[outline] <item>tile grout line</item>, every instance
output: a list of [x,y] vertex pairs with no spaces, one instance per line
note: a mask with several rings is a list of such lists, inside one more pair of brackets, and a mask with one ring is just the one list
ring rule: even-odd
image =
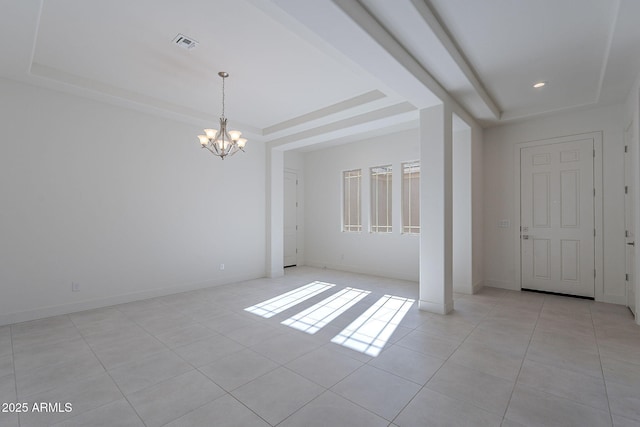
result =
[[[601,408],[587,403],[583,401],[576,400],[571,397],[561,396],[550,391],[540,389],[535,386],[531,385],[526,387],[532,388],[543,394],[567,400],[579,405],[592,409],[600,411],[606,411]],[[576,374],[586,376],[592,379],[602,379],[604,384],[604,375],[601,365],[602,378],[587,373],[572,371],[571,369],[567,369],[568,371],[576,373]],[[543,362],[539,361],[529,361],[534,364],[543,366],[547,366],[547,364]],[[598,358],[599,356],[599,351],[597,343],[597,339],[595,335],[595,327],[594,329],[594,337],[596,340],[596,349],[598,349]],[[565,369],[555,365],[551,364],[549,366],[553,368],[560,369]],[[593,325],[593,319],[592,322]],[[608,401],[608,395],[607,398]]]
[[[170,352],[190,366],[193,370],[198,372],[225,392],[224,395],[214,399],[199,406],[189,411],[177,418],[167,422],[163,425],[166,425],[195,411],[227,395],[237,401],[253,413],[258,417],[263,420],[270,425],[266,420],[256,413],[250,408],[246,406],[243,402],[239,401],[231,392],[227,390],[204,373],[199,369],[203,367],[202,366],[198,367],[196,366],[176,352],[174,348],[169,347],[166,343],[161,340],[157,338],[157,336],[148,330],[134,319],[129,318],[126,313],[121,312],[125,317],[133,322],[148,334],[163,345]],[[210,330],[216,334],[227,338],[237,343],[244,348],[230,354],[234,354],[245,349],[253,351],[253,350],[241,343],[240,343],[232,338],[227,336],[221,332],[208,327],[200,321],[198,321],[192,318],[195,324],[199,324]],[[143,390],[158,384],[159,383],[154,384],[137,391],[136,392]],[[131,404],[126,396],[121,392],[135,411],[135,407]],[[164,305],[171,308],[170,305],[165,303],[164,301],[159,301]],[[270,369],[270,371],[257,377],[258,378],[263,376],[270,372],[274,371]],[[177,375],[166,379],[162,381],[165,381],[177,377]],[[194,341],[194,343],[200,341],[207,339],[208,338],[203,338],[203,339]],[[232,309],[229,314],[237,314]],[[182,310],[175,310],[182,313]],[[141,418],[137,412],[136,410],[136,414]],[[146,423],[142,422],[146,427]],[[224,356],[218,359],[220,359],[227,356]],[[203,366],[207,366],[209,364],[203,365]],[[116,383],[116,386],[120,387]],[[181,346],[176,346],[177,348]],[[190,343],[185,345],[192,344]],[[242,386],[238,386],[238,388]]]
[[[230,396],[244,406],[261,419],[271,426],[279,425],[312,402],[330,390],[303,375],[302,375],[285,366],[285,365],[301,358],[323,347],[323,345],[316,347],[283,364],[266,356],[261,354],[249,346],[245,346],[241,343],[238,343],[246,347],[244,348],[270,361],[274,362],[277,366],[265,373],[227,392]],[[263,377],[279,368],[285,369],[294,374],[299,376],[312,383],[324,389],[321,393],[276,424],[272,424],[270,423],[242,402],[236,396],[232,394],[232,391],[236,390],[251,382]],[[227,336],[220,332],[220,334],[236,342],[238,342],[232,338]],[[287,334],[290,332],[286,331],[282,334]]]
[[316,383],[301,375],[283,366],[282,367],[289,370],[294,373],[294,374],[299,375],[306,379],[323,388],[324,390],[308,402],[303,405],[292,413],[287,416],[276,424],[271,424],[269,425],[275,426],[279,425],[283,423],[288,419],[294,415],[319,398],[326,393],[330,391],[329,389]]
[[[398,417],[415,398],[417,394],[421,392],[425,387],[426,389],[429,382],[442,368],[467,340],[471,335],[480,325],[482,321],[490,317],[492,313],[496,313],[499,304],[509,300],[507,293],[503,293],[488,311],[480,317],[480,320],[476,321],[473,327],[464,337],[438,369],[434,371],[434,372],[424,384],[420,387],[418,391],[391,421],[392,424]],[[520,375],[533,339],[535,337],[536,331],[542,331],[538,329],[545,306],[549,307],[551,300],[544,296],[541,306],[537,311],[537,316],[522,358],[520,362],[520,366],[515,380],[502,419],[502,423],[507,422],[506,415],[519,380]],[[596,340],[596,347],[598,354],[600,365],[600,369],[605,387],[605,392],[609,409],[609,413],[612,424],[613,422],[613,414],[611,410],[607,388],[607,384],[604,377],[604,369],[601,357],[600,356],[600,343],[598,340],[598,335],[596,329],[596,319],[594,316],[593,306],[589,306],[589,311],[591,323],[593,330],[593,334]],[[210,378],[200,370],[204,365],[200,367],[196,367],[187,361],[174,351],[174,349],[170,347],[162,341],[154,334],[150,332],[136,321],[129,318],[129,317],[126,313],[116,309],[125,318],[132,321],[135,324],[151,337],[158,341],[172,353],[182,360],[183,360],[195,370],[206,377],[215,384],[218,385],[214,380]],[[376,367],[372,364],[375,358],[371,358],[365,362],[362,361],[343,353],[338,352],[341,356],[358,361],[362,364],[335,384],[339,383],[362,368],[362,366],[367,365],[411,382],[412,381],[390,372],[385,369]],[[325,389],[321,393],[294,412],[278,423],[278,425],[317,399],[321,396],[325,395],[328,390],[334,393],[341,398],[363,409],[369,413],[373,413],[372,411],[346,398],[332,390],[319,384],[317,385]],[[111,375],[109,371],[104,365],[86,339],[84,334],[80,332],[83,342],[89,347],[93,354],[101,364],[103,368],[117,387],[121,394],[133,409],[144,425],[144,421],[133,407]],[[14,386],[16,397],[18,392],[16,372],[14,338],[14,330],[13,325],[9,325],[9,336],[11,341],[12,359],[12,364],[14,376]],[[279,367],[282,367],[297,374],[313,383],[317,384],[315,381],[311,380],[287,367],[287,366],[265,356],[266,359],[272,360],[276,363],[277,367],[260,376],[261,377],[271,372]],[[298,356],[287,363],[297,360],[319,349],[324,348],[330,351],[333,351],[325,346],[329,343],[324,343]],[[168,304],[169,301],[159,301],[165,306],[188,317],[190,317],[183,309],[177,308],[172,304]],[[427,317],[427,320],[410,328],[406,327],[409,331],[407,334],[417,331],[418,328],[432,320]],[[234,399],[244,406],[261,419],[264,419],[261,417],[241,402],[230,392],[221,387],[228,394]],[[222,397],[221,395],[220,397],[209,402],[182,415],[181,417],[211,403],[212,402]],[[397,345],[400,347],[405,348],[400,345],[396,342],[390,343],[386,348],[387,351]],[[75,328],[79,332],[78,321],[74,321],[69,315],[65,315],[68,316]],[[238,343],[245,349],[247,349],[261,356],[263,355],[241,343]],[[211,330],[234,341],[239,342],[218,331]],[[103,405],[101,405],[93,409],[101,408],[116,401],[112,401]],[[154,356],[152,354],[158,354],[153,352],[144,356],[143,359]],[[577,402],[572,399],[568,399],[582,405],[590,407],[591,406],[581,402]],[[194,324],[202,324],[201,322],[191,318]],[[425,334],[440,338],[439,336],[426,332]],[[19,426],[23,424],[18,415],[18,424]],[[465,403],[467,402],[459,399],[453,399],[457,401]],[[388,422],[385,418],[374,413],[377,416]],[[233,308],[232,313],[236,313],[237,309]],[[86,411],[71,418],[74,418],[88,411]],[[478,407],[471,403],[467,403],[471,406]],[[449,396],[436,392],[437,393],[447,397]],[[123,363],[115,366],[125,365]],[[416,350],[407,349],[414,352]],[[202,325],[209,329],[206,325]],[[549,394],[553,396],[553,392]],[[425,354],[420,352],[416,353]],[[216,363],[216,361],[211,363]],[[491,411],[483,410],[489,412]],[[174,420],[168,422],[173,422]]]
[[614,424],[613,417],[613,413],[611,409],[609,398],[607,383],[604,372],[604,369],[602,365],[602,359],[600,353],[600,346],[598,340],[595,323],[593,317],[593,312],[592,310],[593,306],[589,306],[589,312],[593,329],[594,336],[596,343],[596,348],[598,352],[598,359],[600,367],[602,374],[602,379],[604,386],[605,391],[605,395],[607,399],[607,405],[612,427]]
[[[164,346],[167,350],[192,367],[192,370],[197,371],[223,390],[228,394],[230,394],[214,381],[199,370],[199,368],[193,365],[161,340],[157,338],[156,334],[152,333],[134,319],[130,318],[127,314],[117,309],[124,317],[134,323],[150,336]],[[91,346],[86,340],[83,334],[77,327],[71,318],[70,319],[78,331],[85,342],[89,347],[94,355],[105,369],[105,373],[107,373],[125,399],[145,426],[146,424],[129,399],[111,375],[108,369],[104,365]],[[164,381],[172,379],[185,374],[183,373],[165,379],[149,386],[136,391],[138,392],[154,386]],[[153,352],[140,358],[143,360],[151,357],[160,352]],[[186,413],[190,413],[218,399],[213,399],[213,400],[202,405]],[[113,368],[119,368],[127,363],[121,363]],[[159,301],[164,305],[170,308],[172,308],[163,301]],[[194,323],[200,324],[202,323],[198,322],[194,318]],[[168,423],[175,421],[176,420],[172,420]],[[175,311],[181,312],[179,309]],[[106,406],[106,404],[101,406],[99,407]],[[216,333],[219,332],[211,330]]]
[[[404,380],[405,379],[395,374],[369,364],[371,362],[376,358],[372,357],[364,363],[359,367],[351,373],[338,382],[334,386],[343,381],[350,376],[365,366],[369,366],[372,368],[378,369],[389,374],[396,376]],[[393,424],[393,422],[398,416],[406,407],[417,395],[421,391],[424,386],[421,386],[395,416],[390,420],[384,417],[374,413],[377,416],[387,421],[389,421],[389,425]],[[339,394],[334,392],[334,393],[360,407],[370,412],[372,412],[358,404],[343,396]],[[417,328],[427,322],[425,321],[414,327],[410,328],[412,332],[408,332],[405,336],[417,330]],[[389,348],[390,348],[397,344],[394,342]],[[384,352],[384,348],[381,352]],[[435,373],[431,376],[435,375]]]
[[[269,424],[269,423],[252,410],[245,405],[241,402],[227,390],[213,380],[200,370],[201,367],[196,366],[176,352],[174,348],[169,347],[166,343],[159,339],[158,339],[156,335],[148,330],[134,319],[132,319],[125,313],[119,310],[117,310],[121,313],[129,320],[133,322],[144,331],[152,337],[159,342],[170,352],[190,366],[193,370],[198,372],[225,392],[225,395],[229,395],[240,403],[261,419],[262,419]],[[203,404],[191,410],[177,418],[168,422],[163,425],[165,425],[174,421],[207,405],[224,396],[224,395]],[[147,425],[142,418],[135,409],[135,408],[115,381],[114,382],[124,397],[130,405],[134,410],[145,426]],[[201,322],[196,320],[192,318],[195,324],[199,324],[210,330],[215,333],[237,342],[231,338],[225,335],[220,332],[208,327]],[[163,381],[157,383],[149,386],[135,392],[143,390],[158,384]],[[180,374],[163,380],[164,381],[171,379],[184,374]],[[170,306],[163,301],[159,301],[164,305],[171,308]],[[245,349],[250,349],[247,347],[241,343],[238,343]],[[204,338],[201,340],[197,340],[193,342],[203,341],[208,338]],[[105,367],[105,369],[111,378],[111,375]],[[181,313],[181,310],[175,310]],[[230,313],[234,313],[233,311]],[[233,354],[238,352],[234,352]]]
[[[71,317],[68,317],[82,338],[83,341],[91,351],[94,356],[102,366],[105,372],[109,377],[120,393],[132,409],[136,415],[140,420],[144,426],[148,426],[147,425],[133,405],[129,400],[118,384],[113,378],[111,374],[102,361],[95,352],[91,345],[87,342],[85,337],[81,331]],[[97,409],[106,406],[116,401],[112,401],[104,404],[92,409]],[[82,415],[82,413],[70,418],[71,419],[78,416]]]
[[[343,381],[354,374],[365,366],[369,366],[398,377],[399,378],[405,380],[405,379],[395,374],[369,364],[375,357],[370,358],[367,362],[363,362],[346,354],[340,353],[340,355],[356,361],[363,364],[341,379],[332,386],[328,388],[294,371],[285,365],[280,366],[308,380],[324,389],[324,391],[313,399],[288,416],[278,424],[280,424],[293,415],[327,392],[330,392],[368,412],[386,421],[389,421],[389,425],[393,423],[393,421],[387,419],[382,416],[377,414],[346,397],[332,390],[334,386]],[[324,347],[327,343],[326,343],[286,363],[290,363],[312,352]],[[413,331],[417,328],[417,326],[413,328],[408,328]],[[417,393],[408,401],[410,402],[414,398]]]
[[[234,354],[244,350],[250,351],[266,359],[275,363],[276,367],[256,377],[251,380],[232,389],[228,390],[221,385],[216,382],[199,369],[204,366],[208,366],[209,364],[204,365],[199,367],[193,366],[190,362],[183,358],[178,354],[174,352],[178,356],[200,373],[219,387],[225,392],[225,395],[228,395],[250,411],[267,424],[273,427],[273,425],[237,398],[232,392],[257,379],[261,378],[279,368],[283,368],[288,369],[282,364],[257,352],[250,347],[243,344],[228,336],[221,331],[213,330],[212,328],[208,328],[216,333],[233,341],[237,343],[243,347],[243,349],[238,351],[230,354]],[[178,418],[178,419],[203,407],[223,397],[221,396],[201,406],[190,411]],[[233,310],[229,313],[234,314],[238,314]],[[227,356],[220,357],[218,360],[223,358]],[[297,358],[304,356],[306,353]],[[202,322],[195,322],[200,324]],[[199,339],[195,342],[200,341]],[[172,351],[173,352],[173,349],[169,349]],[[203,324],[203,326],[208,327]],[[211,363],[216,363],[215,361]],[[298,374],[294,372],[297,376]],[[169,422],[176,421],[173,420]],[[154,337],[156,336],[152,334]]]
[[[221,385],[216,382],[199,369],[202,367],[194,367],[195,369],[219,387],[228,395],[237,401],[258,417],[263,420],[268,424],[271,425],[270,423],[252,409],[245,404],[236,397],[233,392],[249,383],[270,373],[283,366],[278,363],[276,367],[256,377],[251,380],[236,387],[228,390]],[[217,400],[224,396],[221,396],[206,404],[194,409],[183,415],[184,416],[196,410]],[[245,349],[253,352],[261,356],[260,354],[247,347]],[[202,366],[208,366],[208,364]],[[271,359],[267,359],[271,361]]]
[[538,311],[535,323],[530,335],[529,340],[520,364],[512,389],[503,414],[503,418],[502,423],[504,423],[506,419],[506,413],[507,413],[520,376],[527,354],[538,324],[543,309],[547,299],[547,297],[543,295],[543,301]]
[[[440,367],[434,372],[407,403],[403,407],[398,413],[391,421],[392,425],[398,417],[408,406],[423,389],[427,388],[427,385],[437,374],[442,368],[462,345],[483,320],[488,317],[492,310],[499,303],[495,302],[490,310],[484,315],[481,318],[469,332],[461,341],[458,345],[444,361]],[[464,402],[456,398],[454,398],[434,390],[429,389],[429,390],[455,400],[456,401],[466,403],[476,407],[473,403],[468,402]],[[417,328],[428,322],[428,321],[432,319],[428,319],[428,320],[419,325],[412,329],[417,332]],[[454,301],[454,311],[455,309],[455,299]],[[487,411],[483,409],[478,407],[480,409]]]
[[[133,319],[129,318],[126,313],[122,313],[126,318],[132,321],[148,334],[163,345],[169,351],[177,357],[182,360],[187,364],[192,367],[193,370],[198,372],[221,389],[228,395],[237,400],[244,406],[246,406],[228,391],[200,370],[201,367],[196,366],[176,352],[175,349],[170,347],[165,343],[157,338],[156,335],[147,330],[145,327]],[[191,410],[177,418],[167,422],[164,425],[168,424],[178,419],[207,405],[224,396],[214,399],[199,406]],[[199,322],[193,319],[195,324],[200,324],[205,327],[211,330],[215,333],[237,342],[231,338],[225,335],[218,331],[214,330]],[[134,410],[140,419],[142,418],[135,409],[135,408],[129,401],[125,394],[121,391],[124,397]],[[158,384],[162,381],[159,382],[149,386],[135,392],[137,392],[152,387]],[[247,407],[249,410],[261,419],[263,419],[259,415],[249,408]],[[184,374],[180,374],[166,379],[164,381],[171,379]],[[168,307],[170,306],[163,301],[159,301],[163,304]],[[240,343],[244,350],[249,348]],[[205,339],[193,341],[195,342],[202,341],[208,338],[203,338]],[[243,350],[237,350],[239,351],[230,354],[234,354]],[[143,423],[146,427],[146,424],[143,419]],[[265,419],[264,421],[269,424]],[[116,386],[119,387],[116,382]],[[230,313],[234,313],[233,311]]]

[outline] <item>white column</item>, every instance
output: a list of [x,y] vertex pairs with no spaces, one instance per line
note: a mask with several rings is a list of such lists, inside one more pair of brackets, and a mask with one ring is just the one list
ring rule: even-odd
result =
[[420,260],[419,309],[441,314],[448,314],[453,308],[452,269],[452,112],[445,104],[424,109],[420,113],[420,159],[421,163],[420,184],[420,223],[421,227],[420,242]]
[[283,245],[284,233],[284,152],[268,147],[267,148],[267,213],[268,217],[266,226],[267,230],[266,270],[267,278],[280,277],[284,275]]
[[473,256],[472,245],[473,241],[472,230],[472,162],[471,129],[459,123],[458,128],[453,131],[452,160],[453,167],[452,171],[453,215],[453,258],[452,279],[454,291],[458,293],[473,294],[473,284],[472,280],[473,272],[472,260]]

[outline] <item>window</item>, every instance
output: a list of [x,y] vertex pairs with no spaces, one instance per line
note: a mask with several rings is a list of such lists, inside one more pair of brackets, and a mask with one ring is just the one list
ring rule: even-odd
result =
[[361,214],[361,178],[362,176],[361,169],[356,169],[358,170],[343,171],[343,231],[361,231],[362,227]]
[[388,233],[392,231],[392,168],[389,164],[388,166],[381,166],[370,168],[371,178],[371,232]]
[[420,232],[420,202],[419,190],[420,166],[420,162],[409,162],[402,165],[403,172],[402,189],[402,229],[404,233],[411,233],[416,234]]

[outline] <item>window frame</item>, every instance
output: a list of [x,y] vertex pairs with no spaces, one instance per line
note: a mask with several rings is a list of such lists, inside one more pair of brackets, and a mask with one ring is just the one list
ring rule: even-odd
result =
[[[362,168],[355,168],[357,169],[343,170],[341,175],[342,179],[342,196],[341,231],[349,233],[358,233],[362,232],[362,175],[363,177]],[[349,201],[351,201],[351,186],[347,184],[347,179],[357,179],[357,198],[356,209],[357,223],[354,224],[351,220],[351,203],[347,203],[347,190],[349,193]],[[348,175],[348,174],[357,172],[359,175]]]
[[[420,219],[420,202],[419,198],[421,165],[419,160],[401,162],[402,177],[401,188],[401,230],[402,234],[411,235],[419,235],[421,230]],[[416,226],[411,223],[411,211],[412,207],[411,200],[411,187],[410,187],[408,191],[409,195],[408,200],[405,200],[405,191],[407,183],[411,186],[411,177],[408,181],[406,178],[408,166],[412,168],[418,167],[417,173],[418,173],[417,179],[418,187],[418,213],[417,218],[418,222]],[[406,210],[408,210],[408,215],[409,225],[405,224],[405,218]],[[412,174],[416,172],[408,172]]]
[[[374,166],[369,168],[370,178],[370,219],[369,232],[379,234],[389,234],[393,232],[393,164]],[[385,213],[387,221],[384,226],[379,223],[380,217],[380,208],[379,203],[380,197],[379,188],[380,181],[376,178],[380,176],[386,176],[385,182],[386,186],[386,194]]]

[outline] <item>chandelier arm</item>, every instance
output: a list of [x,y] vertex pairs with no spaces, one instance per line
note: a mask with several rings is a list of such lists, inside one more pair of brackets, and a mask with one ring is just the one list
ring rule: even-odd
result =
[[204,145],[201,147],[205,148],[212,153],[212,154],[217,155],[209,146],[210,145]]
[[[236,135],[236,139],[231,138],[227,129],[227,120],[225,114],[225,79],[230,75],[226,72],[222,71],[217,74],[223,79],[222,86],[222,114],[220,118],[220,127],[212,137],[208,137],[211,133],[211,129],[205,129],[208,138],[206,144],[201,146],[206,149],[223,160],[227,156],[231,156],[240,151],[245,152],[244,147],[239,146],[238,142],[241,132],[237,131],[233,131],[234,135]],[[246,144],[247,140],[243,138],[242,145]],[[202,145],[202,143],[203,139],[199,136]]]

